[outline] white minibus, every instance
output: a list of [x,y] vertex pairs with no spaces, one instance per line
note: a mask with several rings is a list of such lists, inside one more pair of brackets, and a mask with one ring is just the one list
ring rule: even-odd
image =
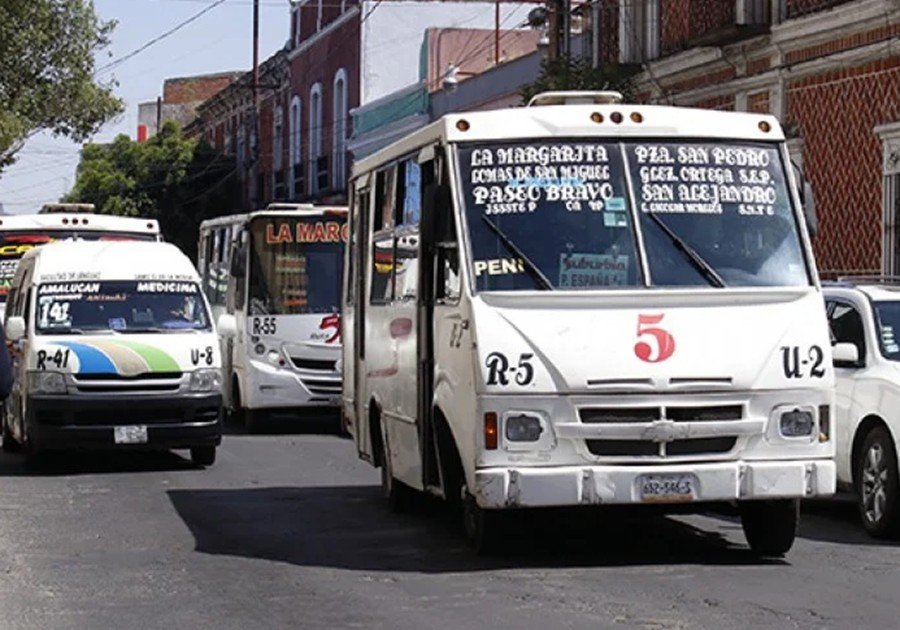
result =
[[304,411],[306,417],[321,412],[338,415],[341,388],[340,351],[341,344],[340,293],[344,243],[347,237],[346,208],[291,204],[272,204],[265,210],[207,220],[201,224],[198,265],[205,290],[217,317],[226,315],[238,333],[222,338],[227,405],[252,432],[266,416]]
[[461,504],[467,535],[481,552],[504,538],[505,513],[526,508],[628,504],[678,505],[698,509],[725,502],[738,508],[749,545],[759,555],[781,556],[795,539],[800,499],[834,493],[833,371],[822,297],[801,200],[780,125],[774,116],[623,103],[616,93],[556,93],[537,97],[529,107],[448,115],[356,164],[352,177],[351,239],[345,264],[343,412],[360,457],[381,468],[384,493],[397,509],[417,490]]

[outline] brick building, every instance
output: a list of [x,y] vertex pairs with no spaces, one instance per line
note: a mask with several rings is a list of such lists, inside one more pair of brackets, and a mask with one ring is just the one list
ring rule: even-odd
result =
[[197,107],[231,84],[244,73],[233,71],[187,77],[172,78],[164,80],[162,96],[155,101],[140,103],[138,107],[138,117],[137,140],[142,141],[158,132],[157,123],[161,124],[172,120],[184,126],[190,123],[196,115]]
[[781,119],[790,138],[790,153],[814,187],[820,228],[813,242],[823,275],[853,272],[900,274],[900,229],[895,228],[900,207],[900,0],[604,0],[595,4],[594,29],[599,36],[598,61],[632,65],[637,70],[638,100],[702,107],[773,113]]

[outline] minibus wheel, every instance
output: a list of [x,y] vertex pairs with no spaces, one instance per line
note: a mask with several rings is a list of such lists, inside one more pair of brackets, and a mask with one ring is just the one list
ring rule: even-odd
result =
[[799,521],[799,499],[778,499],[780,500],[748,501],[740,503],[741,520],[746,539],[752,551],[757,555],[763,557],[782,557],[792,546],[795,538]]
[[16,453],[19,449],[19,445],[13,436],[8,423],[8,415],[4,409],[2,420],[2,451],[9,453]]
[[504,514],[499,510],[489,510],[481,508],[477,503],[475,497],[470,494],[464,484],[462,506],[464,531],[469,544],[478,555],[491,555],[501,550],[503,521]]
[[403,483],[397,480],[393,474],[390,457],[386,448],[381,452],[381,481],[382,493],[387,501],[390,510],[395,513],[403,513],[409,511],[413,500],[413,490]]
[[890,433],[882,426],[876,426],[866,436],[855,462],[854,478],[856,485],[859,511],[865,530],[874,537],[881,538],[893,536],[900,530],[900,501],[898,501],[898,469],[896,453]]
[[214,464],[216,457],[216,446],[197,446],[190,448],[191,461],[198,466],[210,466]]

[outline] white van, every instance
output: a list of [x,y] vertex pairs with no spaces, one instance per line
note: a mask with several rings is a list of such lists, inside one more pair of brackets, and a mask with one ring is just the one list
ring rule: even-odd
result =
[[174,245],[162,243],[84,242],[71,241],[47,245],[27,253],[22,259],[10,288],[5,330],[14,347],[16,382],[3,418],[3,449],[9,451],[22,447],[29,455],[47,449],[140,447],[145,448],[188,448],[196,465],[212,465],[221,436],[221,361],[217,335],[193,265]]

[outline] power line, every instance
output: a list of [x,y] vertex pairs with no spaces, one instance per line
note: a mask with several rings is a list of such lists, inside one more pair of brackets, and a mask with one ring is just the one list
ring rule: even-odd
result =
[[94,72],[95,76],[102,72],[108,71],[122,64],[157,43],[165,39],[191,23],[195,21],[213,9],[225,2],[225,0],[215,0],[214,2],[172,28],[147,42],[138,48],[122,57],[100,67]]

